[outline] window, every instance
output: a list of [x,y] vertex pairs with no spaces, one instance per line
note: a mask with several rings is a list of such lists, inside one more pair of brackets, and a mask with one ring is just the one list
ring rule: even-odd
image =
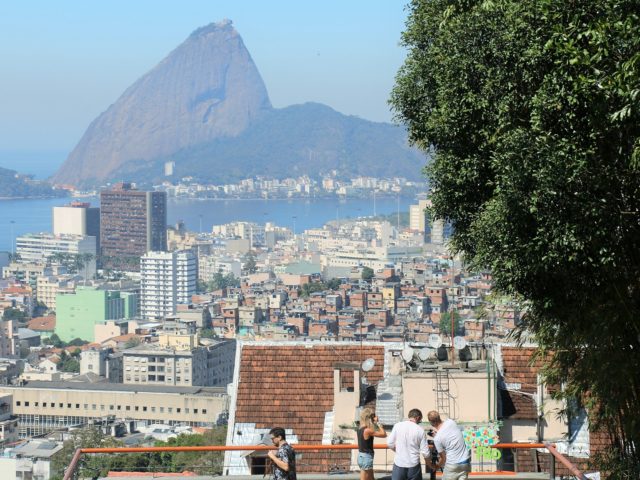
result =
[[197,414],[198,413],[198,409],[194,409],[194,414]]
[[185,413],[188,414],[189,412],[189,408],[185,408]]
[[143,412],[146,412],[147,410],[147,406],[143,406]]
[[110,405],[109,408],[109,410],[114,410],[114,405]]
[[67,408],[72,408],[72,404],[70,403],[68,403],[67,406]]
[[39,402],[35,402],[34,405],[36,407],[40,406],[39,405]]
[[151,408],[151,412],[154,412],[155,414],[156,409],[153,405]]
[[135,410],[136,412],[139,411],[139,407],[137,406],[135,406]]
[[92,410],[96,410],[96,404],[92,404]]
[[176,408],[176,412],[179,413],[181,413],[181,408]]
[[117,410],[121,410],[121,405],[117,405]]
[[59,408],[63,408],[64,404],[63,403],[59,403]]
[[84,409],[88,409],[88,404],[84,404]]
[[160,409],[160,413],[164,413],[164,407],[159,407]]
[[173,412],[173,408],[172,407],[168,407],[168,413],[172,413]]
[[75,408],[78,409],[80,408],[80,404],[76,403]]
[[100,405],[100,410],[103,411],[105,410],[105,406],[104,405]]
[[21,406],[21,401],[16,401],[16,406]]
[[202,409],[202,413],[203,415],[207,413],[207,410],[206,409]]

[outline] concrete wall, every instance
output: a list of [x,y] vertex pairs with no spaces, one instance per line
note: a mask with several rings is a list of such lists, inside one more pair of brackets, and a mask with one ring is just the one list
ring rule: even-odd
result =
[[[453,370],[449,372],[449,396],[450,416],[459,422],[486,422],[490,420],[489,415],[493,415],[495,398],[495,386],[491,382],[491,413],[489,413],[488,377],[486,372],[466,372]],[[436,391],[436,377],[434,372],[416,373],[409,373],[403,375],[403,404],[405,415],[411,408],[419,408],[425,416],[429,410],[437,410]]]

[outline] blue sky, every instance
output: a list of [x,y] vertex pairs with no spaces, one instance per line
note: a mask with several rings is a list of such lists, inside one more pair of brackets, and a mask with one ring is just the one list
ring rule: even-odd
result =
[[55,1],[4,2],[0,8],[0,58],[3,64],[0,79],[0,165],[21,170],[19,165],[6,165],[7,158],[26,158],[34,152],[55,152],[59,162],[73,148],[91,121],[117,99],[128,86],[154,66],[198,27],[227,17],[234,22],[264,79],[273,105],[279,107],[307,101],[323,102],[341,112],[376,121],[391,121],[387,102],[395,74],[406,56],[399,42],[406,17],[405,2],[393,0],[289,0],[182,1],[140,0],[93,2],[75,0]]

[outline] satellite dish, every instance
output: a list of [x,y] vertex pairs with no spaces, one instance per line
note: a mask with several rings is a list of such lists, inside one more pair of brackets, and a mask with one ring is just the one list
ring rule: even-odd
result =
[[442,344],[442,340],[440,336],[440,335],[434,333],[429,335],[428,343],[431,348],[438,349]]
[[375,364],[375,360],[372,358],[368,358],[362,362],[361,368],[364,372],[368,372],[369,371],[373,368]]
[[454,348],[460,350],[464,349],[467,345],[467,341],[463,337],[459,336],[454,337],[453,345],[454,343]]
[[413,358],[413,350],[410,346],[407,346],[403,349],[402,353],[402,357],[406,363],[409,363]]
[[425,361],[429,358],[431,354],[428,348],[423,348],[419,350],[418,356],[421,361]]

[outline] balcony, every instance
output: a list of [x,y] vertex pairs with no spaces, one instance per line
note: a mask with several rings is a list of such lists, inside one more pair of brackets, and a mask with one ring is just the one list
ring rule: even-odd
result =
[[[87,472],[82,471],[82,461],[90,455],[122,455],[143,453],[160,455],[164,452],[211,452],[211,461],[194,466],[197,472],[189,471],[176,472],[162,471],[163,466],[136,472],[119,472],[110,469],[110,476],[116,476],[120,478],[156,478],[166,476],[192,476],[197,475],[201,478],[215,478],[224,476],[243,480],[269,477],[267,451],[276,447],[261,445],[227,446],[139,447],[105,448],[81,448],[76,451],[70,464],[64,474],[64,480],[83,478]],[[341,479],[352,480],[359,479],[358,467],[353,460],[357,446],[352,444],[326,445],[293,445],[296,451],[296,462],[298,477],[307,480],[328,480],[339,473]],[[587,480],[584,475],[550,444],[520,444],[496,444],[486,451],[488,458],[495,458],[503,450],[524,449],[528,450],[545,449],[550,457],[548,471],[534,472],[520,472],[491,469],[491,459],[486,465],[473,463],[470,477],[478,479],[495,480],[499,479],[530,480],[555,479],[556,475],[581,480]],[[377,450],[374,467],[375,475],[378,480],[390,480],[392,467],[391,452],[383,444],[374,446]],[[221,453],[242,451],[241,457],[250,470],[250,474],[233,475],[236,466],[223,462]],[[434,476],[426,469],[423,478],[442,478],[442,473],[438,472]],[[558,465],[562,471],[556,471],[556,461]]]

